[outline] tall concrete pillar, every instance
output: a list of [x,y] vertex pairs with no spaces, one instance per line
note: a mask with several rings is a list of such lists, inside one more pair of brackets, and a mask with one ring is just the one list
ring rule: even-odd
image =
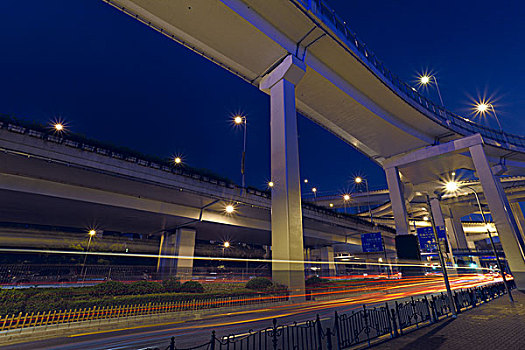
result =
[[272,234],[272,278],[277,282],[288,286],[292,295],[304,295],[305,278],[303,248],[303,236],[300,179],[297,125],[297,118],[295,102],[295,86],[304,76],[306,68],[303,62],[290,55],[260,82],[260,89],[270,93],[271,101],[271,179],[274,183],[272,190],[272,210],[271,214]]
[[[336,275],[336,267],[334,261],[334,248],[330,246],[326,246],[328,247],[322,247],[320,250],[320,257],[323,264],[321,265],[322,273],[323,276],[327,276],[331,277]],[[325,263],[328,262],[328,264]]]
[[[435,225],[439,227],[443,227],[446,229],[445,221],[443,215],[439,199],[434,197],[430,199],[431,212],[434,219]],[[447,247],[448,253],[445,251],[443,251],[443,254],[446,258],[447,262],[454,264],[454,260],[452,250],[450,237],[447,233]]]
[[518,226],[520,232],[523,239],[525,239],[525,218],[521,207],[519,202],[514,202],[510,203],[511,210],[514,216],[516,222]]
[[400,179],[399,172],[397,167],[391,167],[385,169],[386,177],[388,185],[389,192],[395,223],[396,231],[397,235],[405,235],[409,234],[410,230],[409,229],[408,218],[403,190],[403,185]]
[[468,246],[465,232],[464,232],[460,214],[455,210],[450,207],[448,209],[449,213],[449,217],[445,219],[445,224],[448,237],[449,237],[450,243],[453,249],[468,249]]
[[524,252],[525,244],[511,210],[506,196],[502,188],[500,181],[493,175],[492,170],[484,152],[482,144],[468,147],[479,179],[483,188],[484,195],[487,202],[493,219],[496,226],[503,249],[510,268],[518,289],[525,292],[525,265]]
[[194,229],[184,228],[180,228],[174,233],[168,232],[164,232],[161,238],[159,250],[159,257],[157,267],[157,271],[163,279],[173,276],[184,278],[190,278],[192,275],[196,231]]

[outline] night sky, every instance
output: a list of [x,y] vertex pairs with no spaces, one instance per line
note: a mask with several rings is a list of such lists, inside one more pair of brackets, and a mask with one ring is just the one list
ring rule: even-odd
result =
[[[102,141],[131,148],[144,153],[165,157],[181,153],[188,166],[207,168],[240,184],[240,159],[242,147],[242,130],[232,127],[231,116],[241,111],[248,117],[247,184],[263,188],[269,178],[269,97],[237,77],[98,0],[29,0],[25,1],[5,0],[0,2],[0,112],[45,123],[57,118],[63,119],[71,130]],[[446,107],[467,117],[471,98],[491,94],[505,130],[525,134],[522,110],[525,100],[525,40],[524,1],[366,1],[330,0],[329,3],[378,57],[405,81],[415,83],[417,72],[428,70],[436,74]],[[303,117],[299,117],[301,167],[302,175],[319,188],[319,194],[345,192],[355,174],[367,176],[372,189],[386,186],[383,171],[357,151]],[[437,102],[438,98],[433,88],[427,94]],[[496,127],[494,120],[481,121]]]

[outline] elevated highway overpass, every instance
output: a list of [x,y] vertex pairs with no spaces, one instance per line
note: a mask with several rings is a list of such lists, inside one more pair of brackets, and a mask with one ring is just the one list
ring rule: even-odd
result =
[[[509,205],[497,176],[504,173],[523,176],[525,156],[525,138],[487,128],[448,111],[422,96],[385,67],[382,63],[357,37],[323,0],[212,0],[208,1],[130,0],[102,0],[249,82],[271,96],[271,144],[272,180],[275,184],[272,197],[272,240],[277,248],[273,253],[281,259],[299,261],[303,258],[303,235],[296,119],[296,108],[303,114],[370,157],[385,169],[397,232],[401,235],[410,233],[403,191],[414,185],[427,184],[425,193],[434,196],[435,182],[444,175],[461,168],[475,170],[480,180],[519,288],[525,289],[525,242],[519,234],[515,220],[509,214]],[[286,285],[303,288],[299,271],[285,264],[274,263],[275,278]],[[436,209],[440,199],[432,198]]]
[[[171,164],[167,161],[149,159],[138,154],[104,146],[70,134],[63,135],[55,134],[41,128],[30,128],[14,122],[0,122],[0,195],[2,199],[0,222],[12,222],[70,227],[80,227],[161,237],[159,253],[169,255],[192,255],[195,238],[203,240],[243,242],[271,246],[270,234],[271,193],[249,188],[244,191],[227,180],[195,172],[188,168]],[[333,251],[334,244],[343,249],[355,252],[360,250],[360,233],[382,230],[386,238],[386,246],[391,253],[394,249],[393,230],[386,226],[374,226],[365,220],[348,215],[344,215],[303,202],[305,248]],[[191,249],[183,254],[177,250],[177,241],[167,241],[171,238],[185,235],[193,238],[185,244]],[[226,205],[233,205],[236,209],[231,215],[225,212]]]

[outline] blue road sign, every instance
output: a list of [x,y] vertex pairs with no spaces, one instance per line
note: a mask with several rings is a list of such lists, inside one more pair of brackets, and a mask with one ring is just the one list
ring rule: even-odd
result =
[[362,248],[362,249],[364,253],[373,252],[379,252],[383,251],[383,244],[381,232],[371,232],[373,233],[369,233],[361,234]]
[[[437,250],[433,229],[432,227],[421,227],[417,229],[417,233],[420,246],[420,249],[424,251],[433,251]],[[438,236],[439,240],[446,240],[446,232],[445,228],[441,226],[437,226]]]

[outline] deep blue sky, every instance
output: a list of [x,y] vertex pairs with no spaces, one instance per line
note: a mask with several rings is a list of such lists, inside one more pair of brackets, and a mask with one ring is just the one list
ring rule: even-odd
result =
[[[94,138],[159,156],[182,153],[188,165],[209,169],[240,183],[239,173],[242,133],[231,126],[230,116],[239,110],[248,116],[247,184],[263,188],[269,176],[269,98],[254,87],[98,0],[29,0],[25,1],[5,0],[0,3],[0,112],[46,123],[57,117],[64,118],[71,130]],[[452,111],[468,115],[469,96],[494,94],[500,99],[495,103],[505,130],[525,134],[523,118],[525,65],[524,21],[525,5],[520,1],[359,1],[328,1],[386,65],[407,81],[413,81],[418,71],[429,69],[436,72],[445,103]],[[301,116],[299,122],[302,175],[319,188],[320,193],[344,191],[351,177],[357,174],[367,175],[372,189],[386,186],[382,170],[350,147]],[[433,90],[429,95],[437,101]]]

